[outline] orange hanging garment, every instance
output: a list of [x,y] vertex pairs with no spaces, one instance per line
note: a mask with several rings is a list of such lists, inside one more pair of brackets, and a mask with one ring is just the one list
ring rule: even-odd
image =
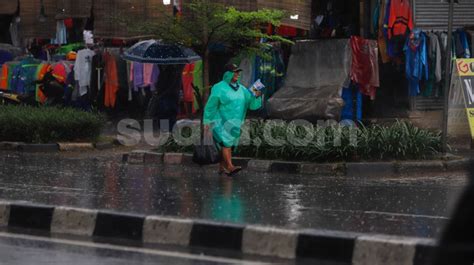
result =
[[183,71],[182,81],[183,85],[184,102],[188,102],[192,103],[194,100],[194,93],[193,84],[194,72],[195,64],[193,63],[189,63],[191,64],[186,64],[186,65]]
[[8,90],[8,70],[9,72],[8,66],[7,64],[3,64],[1,71],[0,82],[0,89],[3,90]]
[[389,28],[388,34],[388,38],[391,39],[397,36],[405,36],[408,32],[412,30],[414,26],[412,15],[412,10],[410,6],[410,0],[392,0],[390,3],[390,12],[388,28]]
[[107,52],[104,54],[105,68],[105,89],[104,93],[105,95],[104,106],[112,108],[115,107],[117,95],[119,88],[119,82],[118,77],[117,66],[116,61],[114,56]]
[[[37,80],[42,80],[47,72],[50,71],[51,67],[49,64],[43,64],[39,67],[41,67],[38,72]],[[41,85],[38,85],[36,90],[37,92],[36,96],[38,103],[39,101],[42,105],[43,104],[45,103],[47,98],[44,94],[40,88]]]

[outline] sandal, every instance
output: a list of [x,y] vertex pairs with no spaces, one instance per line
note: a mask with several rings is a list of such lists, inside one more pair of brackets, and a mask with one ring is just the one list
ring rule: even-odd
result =
[[221,175],[225,173],[227,174],[228,172],[225,168],[219,167],[218,174]]
[[241,171],[242,169],[243,168],[239,166],[235,166],[233,170],[225,172],[227,176],[231,177],[232,176]]

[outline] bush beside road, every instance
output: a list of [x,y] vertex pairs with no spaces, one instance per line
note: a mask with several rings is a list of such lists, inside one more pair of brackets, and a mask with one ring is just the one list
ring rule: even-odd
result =
[[67,108],[57,108],[49,107],[39,108],[27,106],[0,106],[0,138],[4,141],[10,141],[30,143],[72,142],[79,141],[94,141],[98,139],[101,133],[105,119],[100,115]]
[[[332,125],[317,126],[309,123],[300,123],[277,121],[250,120],[244,127],[240,144],[236,151],[235,156],[269,160],[304,161],[310,162],[365,161],[416,160],[432,159],[439,156],[441,148],[441,133],[419,128],[410,123],[404,122],[397,122],[389,126],[375,125],[369,127]],[[193,132],[193,128],[182,128],[178,134],[180,139],[176,139],[177,131],[171,136],[165,144],[158,149],[159,152],[172,152],[193,153],[193,144],[183,144],[182,138],[189,143],[188,139],[200,135]]]

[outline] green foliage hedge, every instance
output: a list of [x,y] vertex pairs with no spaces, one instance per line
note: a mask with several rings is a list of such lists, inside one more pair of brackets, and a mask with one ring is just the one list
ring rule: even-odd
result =
[[42,107],[4,105],[6,106],[0,106],[0,141],[17,141],[31,143],[44,143],[64,141],[94,141],[100,136],[105,120],[103,116],[68,108]]
[[[289,133],[295,135],[293,143],[287,142],[281,146],[273,146],[266,141],[258,141],[261,145],[248,145],[242,144],[237,148],[235,155],[243,157],[277,160],[322,162],[335,161],[357,161],[384,160],[427,159],[439,154],[441,147],[441,133],[419,128],[408,122],[397,122],[389,126],[375,125],[368,127],[361,126],[353,127],[335,125],[331,126],[319,126],[314,125],[310,126],[311,133],[300,126],[292,126],[285,122],[279,121],[269,121],[280,124],[271,130],[272,137],[278,139],[286,139]],[[265,121],[254,120],[247,123],[250,137],[242,136],[241,143],[247,139],[251,139],[252,144],[257,139],[265,139],[264,135]],[[170,152],[193,152],[193,146],[181,146],[171,137],[166,144],[161,147],[161,151]],[[299,139],[303,139],[309,134],[313,139],[307,144],[294,145],[294,142],[298,143]],[[183,130],[183,136],[191,133]]]

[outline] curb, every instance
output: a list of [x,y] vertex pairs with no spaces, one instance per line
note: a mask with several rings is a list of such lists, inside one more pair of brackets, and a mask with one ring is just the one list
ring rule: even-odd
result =
[[94,144],[90,143],[58,143],[59,147],[59,151],[83,151],[94,150]]
[[[468,158],[461,158],[453,160],[404,161],[380,162],[338,163],[318,163],[296,162],[265,160],[235,157],[233,160],[234,164],[258,173],[283,173],[309,175],[330,176],[365,177],[394,176],[406,176],[415,173],[430,173],[460,171],[467,171],[474,161]],[[123,156],[123,162],[131,164],[153,164],[176,165],[183,165],[198,166],[193,163],[191,154],[175,153],[161,153],[150,151],[137,150]]]
[[9,151],[32,152],[56,152],[79,151],[104,150],[113,148],[116,146],[112,143],[65,143],[61,143],[39,144],[31,144],[20,142],[0,142],[0,151]]
[[18,151],[27,152],[57,152],[60,150],[58,144],[20,144],[17,149]]
[[319,230],[291,230],[251,225],[244,225],[156,216],[149,216],[120,213],[109,211],[93,210],[65,207],[58,207],[25,203],[2,201],[0,205],[0,227],[6,228],[11,232],[17,233],[22,229],[32,230],[40,232],[42,236],[72,236],[91,237],[95,240],[113,244],[120,240],[135,242],[139,245],[147,247],[152,244],[171,245],[186,247],[195,247],[212,250],[229,250],[243,254],[289,259],[314,259],[355,264],[419,265],[426,264],[432,256],[436,244],[434,240],[416,238],[379,235],[364,235],[356,233]]

